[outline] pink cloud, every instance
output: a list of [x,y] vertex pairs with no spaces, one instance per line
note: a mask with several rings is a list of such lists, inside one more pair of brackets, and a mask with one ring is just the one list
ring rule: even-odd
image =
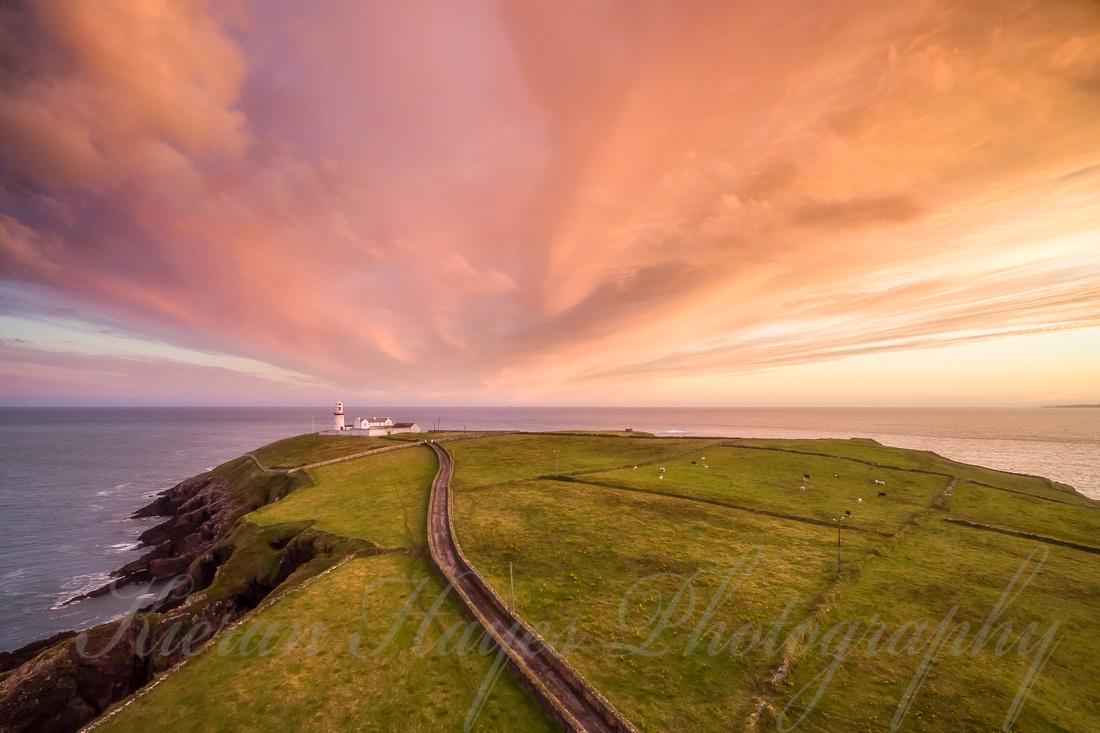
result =
[[1073,232],[1098,232],[1095,119],[1100,107],[1100,17],[1092,4],[928,3],[917,9],[858,2],[841,10],[792,3],[651,5],[628,2],[554,4],[475,3],[462,7],[423,3],[177,3],[39,4],[0,15],[7,32],[0,83],[0,279],[52,289],[132,328],[185,346],[244,356],[354,387],[476,396],[549,384],[606,395],[621,374],[739,373],[778,364],[810,363],[870,349],[904,349],[1041,329],[1088,327],[1100,301],[1089,275],[1096,253]]

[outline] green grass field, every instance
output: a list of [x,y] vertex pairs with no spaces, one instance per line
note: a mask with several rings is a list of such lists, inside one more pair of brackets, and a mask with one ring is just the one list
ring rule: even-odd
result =
[[598,435],[560,434],[512,434],[450,443],[446,444],[460,470],[456,470],[455,483],[459,487],[508,482],[558,474],[565,476],[581,471],[603,470],[674,457],[697,446],[707,445],[713,442],[687,439],[653,439],[642,437],[614,437]]
[[[460,730],[469,716],[474,731],[516,730],[549,731],[556,729],[529,696],[517,686],[506,670],[490,688],[483,706],[475,706],[482,686],[493,671],[493,656],[481,656],[477,649],[465,655],[438,653],[442,631],[463,617],[452,598],[443,603],[444,622],[436,621],[417,645],[418,622],[411,620],[401,626],[398,634],[373,657],[387,636],[393,613],[407,602],[410,587],[390,582],[394,579],[427,580],[422,605],[430,605],[442,590],[424,558],[389,554],[354,560],[255,614],[230,635],[224,635],[177,670],[161,684],[100,727],[102,731],[161,731],[168,720],[174,731],[405,731]],[[354,654],[348,644],[357,640]]]
[[985,483],[1013,492],[1029,493],[1079,505],[1096,505],[1092,501],[1078,493],[1071,487],[1045,478],[1008,473],[952,461],[928,451],[918,451],[884,446],[868,439],[837,440],[833,439],[814,440],[739,440],[737,444],[775,449],[790,453],[795,451],[823,454],[915,471],[927,471]]
[[[956,633],[947,639],[923,685],[917,689],[899,730],[924,731],[999,731],[1040,652],[1043,636],[1052,631],[1053,652],[1039,674],[1012,730],[1026,731],[1097,731],[1100,720],[1100,699],[1090,691],[1100,672],[1100,633],[1096,624],[1100,598],[1100,556],[1054,546],[1038,550],[1016,588],[1023,588],[990,625],[997,630],[979,651],[972,644],[1013,577],[1041,544],[931,521],[904,541],[889,556],[870,563],[858,579],[840,588],[826,624],[868,622],[877,614],[884,621],[883,651],[860,645],[840,666],[798,731],[888,730],[918,671],[938,626],[948,618],[944,631]],[[832,659],[818,648],[806,653],[787,682],[771,699],[761,729],[773,729],[778,716],[789,707],[784,727],[797,720],[822,680],[815,681]],[[902,629],[907,622],[928,623],[924,634],[909,648],[914,628]],[[1021,649],[1021,636],[1033,622],[1037,627]],[[898,634],[893,655],[888,641]],[[1025,585],[1028,575],[1038,567],[1038,573]],[[970,624],[965,632],[957,624]]]
[[[642,730],[736,729],[748,714],[753,680],[769,663],[758,653],[738,659],[683,654],[696,622],[706,628],[721,621],[732,629],[777,616],[798,595],[801,610],[828,587],[836,562],[835,534],[814,527],[661,496],[608,491],[576,483],[537,481],[529,483],[471,489],[456,497],[456,524],[465,553],[502,595],[507,597],[510,562],[514,573],[516,608],[529,623],[547,623],[552,633],[574,624],[585,641],[567,657]],[[692,610],[686,596],[674,609],[674,616],[688,615],[682,624],[667,629],[654,644],[645,645],[655,626],[652,617],[664,611],[688,578],[702,572],[691,584],[698,596]],[[752,564],[758,550],[755,567],[725,605],[705,624],[703,612],[725,577],[743,556],[742,569]],[[873,544],[864,536],[851,536],[845,550],[849,560],[866,554]],[[623,655],[604,648],[615,643],[645,648],[645,653]],[[661,603],[645,594],[652,589],[664,594]],[[700,640],[701,651],[713,640],[707,635]],[[648,655],[668,645],[668,653]]]
[[429,487],[437,469],[436,455],[427,447],[413,447],[403,450],[386,452],[308,470],[315,486],[302,489],[276,503],[270,504],[250,515],[249,520],[263,526],[301,520],[314,520],[313,528],[338,535],[362,538],[388,548],[406,548],[420,552],[426,545],[426,517]]
[[[1100,701],[1091,691],[1100,669],[1100,554],[948,523],[953,518],[1100,548],[1100,505],[1055,482],[959,464],[929,453],[882,447],[871,441],[668,439],[613,431],[589,434],[500,434],[445,443],[457,462],[453,485],[457,537],[470,560],[504,599],[513,588],[517,612],[531,624],[574,641],[565,656],[642,731],[725,730],[889,731],[943,731],[998,731],[1011,713],[1019,731],[1100,731]],[[222,578],[271,576],[278,562],[277,549],[306,536],[337,554],[358,551],[361,556],[320,577],[321,558],[290,576],[235,634],[203,652],[103,726],[110,731],[154,730],[166,719],[184,730],[457,730],[484,697],[473,730],[543,731],[557,728],[506,671],[485,697],[478,695],[494,661],[476,652],[438,654],[474,627],[452,598],[444,598],[418,642],[419,616],[403,622],[384,650],[366,660],[350,653],[349,639],[362,651],[379,645],[410,594],[410,581],[423,582],[422,594],[408,610],[424,614],[442,591],[424,549],[428,489],[438,466],[429,447],[412,447],[312,469],[268,498],[283,497],[246,516],[233,536],[237,551],[219,573]],[[358,451],[342,437],[304,436],[263,448],[268,465],[298,465]],[[240,638],[250,632],[252,648],[268,629],[274,639],[297,621],[305,630],[320,622],[329,641],[321,650],[309,650],[309,633],[288,651],[284,640],[266,654],[241,652]],[[1042,567],[1013,595],[981,649],[968,647],[1021,566]],[[921,658],[940,622],[954,635],[922,677]],[[1012,705],[1036,658],[1043,663],[1017,712]],[[850,653],[829,672],[841,640],[851,630]],[[249,461],[232,469],[260,486]],[[839,573],[836,518],[850,512],[841,531]],[[880,629],[877,645],[860,636],[868,628]],[[912,679],[924,681],[907,697]]]
[[[800,651],[814,637],[795,632],[793,651],[783,647],[793,629],[819,629],[817,637],[838,623],[883,618],[886,639],[908,621],[936,626],[950,606],[960,605],[956,617],[978,628],[1036,542],[948,524],[943,519],[953,517],[1095,546],[1100,538],[1098,504],[1054,482],[957,464],[929,453],[886,448],[869,441],[723,441],[723,445],[657,441],[643,454],[625,439],[567,446],[548,436],[502,449],[495,464],[492,444],[458,450],[455,509],[458,534],[467,555],[502,596],[508,597],[511,567],[517,609],[530,623],[547,622],[553,632],[573,622],[585,640],[566,656],[642,730],[729,730],[786,728],[805,711],[799,730],[890,730],[890,722],[920,659],[907,656],[852,654],[813,706],[796,694],[828,665],[818,646]],[[1091,655],[1080,667],[1088,680],[1097,674],[1092,658],[1099,647],[1096,555],[1052,545],[1040,577],[1022,593],[1013,612],[1017,631],[1034,622],[1044,631],[1057,620],[1064,635],[1018,716],[1019,730],[1100,730],[1100,710],[1072,672],[1077,654]],[[1031,659],[994,652],[992,643],[979,653],[943,659],[918,694],[898,730],[999,730]],[[705,610],[723,581],[722,574],[760,552],[755,568],[711,616]],[[554,481],[544,456],[553,445],[569,456],[571,471]],[[836,571],[836,529],[823,524],[851,510],[842,538],[842,573]],[[758,621],[763,637],[783,617],[774,650],[748,644]],[[685,616],[691,590],[696,604]]]
[[314,434],[307,434],[274,442],[253,451],[253,455],[267,468],[284,469],[309,465],[366,451],[394,444],[393,439],[382,437],[346,436],[325,436]]
[[[555,726],[506,669],[499,676],[494,654],[475,645],[464,654],[452,652],[457,638],[472,625],[452,596],[441,598],[437,617],[426,626],[423,639],[416,639],[422,618],[411,616],[385,648],[373,655],[411,595],[414,583],[425,583],[410,612],[423,615],[438,600],[442,587],[426,556],[426,511],[429,488],[438,466],[433,452],[428,447],[410,447],[309,470],[313,484],[246,516],[236,535],[238,550],[218,575],[263,574],[276,559],[268,546],[305,527],[322,536],[352,540],[383,549],[383,553],[350,561],[298,591],[293,588],[323,567],[293,575],[271,595],[287,594],[276,603],[261,605],[232,636],[223,636],[98,729],[109,731],[158,731],[168,719],[176,731],[356,730],[385,731],[461,729],[469,717],[473,731],[552,731]],[[310,649],[315,628],[323,629],[324,648]],[[298,643],[287,646],[295,623],[303,631]],[[290,444],[292,456],[311,448]],[[478,695],[486,679],[493,681],[485,695]],[[267,654],[259,651],[269,631]],[[217,580],[207,593],[217,594]]]

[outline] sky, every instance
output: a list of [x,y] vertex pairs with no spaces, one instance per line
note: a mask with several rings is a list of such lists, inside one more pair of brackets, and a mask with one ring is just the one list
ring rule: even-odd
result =
[[0,405],[323,404],[338,400],[377,404],[544,405],[903,406],[1024,405],[1100,402],[1100,7],[1094,0],[873,2],[580,0],[537,2],[298,0],[41,0],[0,4]]

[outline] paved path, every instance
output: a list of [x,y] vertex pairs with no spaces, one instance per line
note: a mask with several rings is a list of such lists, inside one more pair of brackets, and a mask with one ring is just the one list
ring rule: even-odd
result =
[[636,733],[636,729],[601,695],[520,619],[508,610],[503,600],[493,592],[464,556],[454,536],[452,510],[453,499],[449,489],[453,468],[450,455],[437,443],[429,442],[439,458],[439,468],[431,489],[428,535],[431,557],[477,621],[491,633],[498,646],[506,651],[511,665],[525,685],[569,731]]

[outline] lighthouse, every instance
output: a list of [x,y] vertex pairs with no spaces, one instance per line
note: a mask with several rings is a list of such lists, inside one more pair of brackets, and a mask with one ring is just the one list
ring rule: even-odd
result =
[[337,402],[334,413],[334,430],[339,431],[344,430],[344,412],[342,402]]

